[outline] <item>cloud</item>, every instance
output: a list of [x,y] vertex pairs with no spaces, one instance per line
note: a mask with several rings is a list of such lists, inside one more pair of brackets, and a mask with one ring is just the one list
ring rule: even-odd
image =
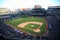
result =
[[51,5],[56,5],[50,0],[6,0],[0,7],[4,7],[12,9],[25,8],[33,8],[33,6],[37,4],[42,6],[42,7],[46,8]]
[[27,0],[23,1],[25,0],[7,0],[6,2],[1,5],[1,7],[13,8],[22,8],[33,7],[31,6],[35,4],[33,3],[32,0],[31,1]]

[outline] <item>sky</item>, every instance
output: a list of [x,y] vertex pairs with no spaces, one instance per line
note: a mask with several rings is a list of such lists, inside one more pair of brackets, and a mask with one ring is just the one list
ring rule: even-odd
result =
[[40,5],[44,8],[47,9],[48,6],[60,6],[60,2],[59,4],[60,0],[0,0],[0,7],[12,9],[25,8],[33,8],[35,4],[36,5]]

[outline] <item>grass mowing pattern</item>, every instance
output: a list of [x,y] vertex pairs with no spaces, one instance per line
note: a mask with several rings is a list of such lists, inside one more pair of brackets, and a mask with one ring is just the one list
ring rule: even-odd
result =
[[[6,23],[14,26],[17,28],[19,28],[19,27],[16,26],[18,25],[25,22],[43,22],[43,24],[40,28],[41,31],[39,32],[34,32],[33,30],[27,29],[25,26],[24,28],[20,28],[22,30],[31,34],[40,35],[41,35],[45,32],[46,28],[46,22],[44,18],[43,17],[39,18],[30,17],[28,18],[16,18],[12,20],[5,21]],[[30,23],[29,25],[31,25]],[[35,29],[34,27],[33,29]],[[36,26],[36,28],[37,28],[37,27]]]

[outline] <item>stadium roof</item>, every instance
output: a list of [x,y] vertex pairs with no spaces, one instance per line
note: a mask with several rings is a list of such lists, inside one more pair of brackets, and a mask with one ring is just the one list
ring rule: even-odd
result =
[[60,8],[60,6],[50,6],[47,8]]

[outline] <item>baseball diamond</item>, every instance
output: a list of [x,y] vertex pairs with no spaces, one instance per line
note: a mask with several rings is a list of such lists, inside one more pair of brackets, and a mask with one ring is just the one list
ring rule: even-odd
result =
[[27,34],[36,35],[42,35],[43,36],[46,32],[47,27],[46,23],[47,25],[45,18],[43,17],[38,18],[34,17],[29,17],[27,18],[16,18],[12,20],[5,21],[5,23],[6,23],[13,26],[14,27],[20,29],[20,31],[21,31]]

